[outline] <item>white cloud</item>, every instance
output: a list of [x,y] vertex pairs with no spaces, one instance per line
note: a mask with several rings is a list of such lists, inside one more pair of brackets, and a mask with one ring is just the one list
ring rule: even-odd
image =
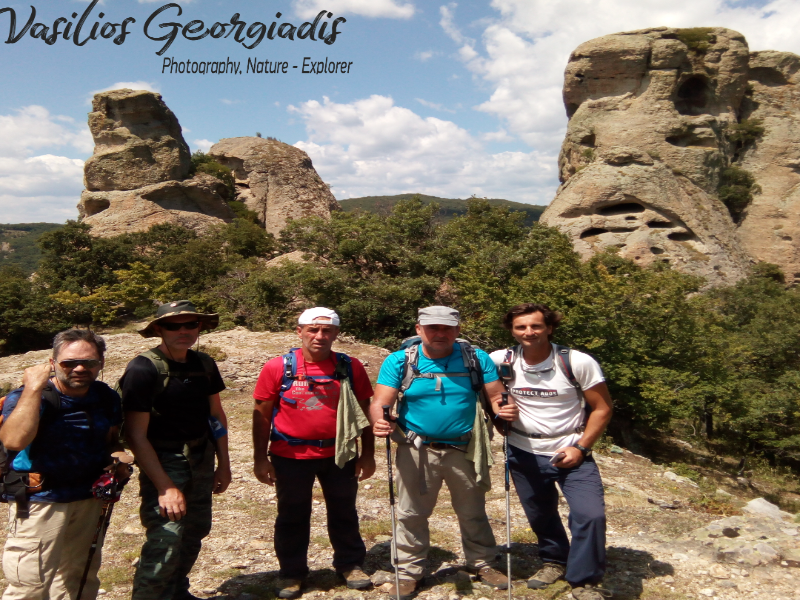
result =
[[0,158],[0,212],[3,222],[9,223],[22,222],[63,222],[77,217],[77,205],[83,186],[83,161],[54,155],[42,155],[28,158],[4,157]]
[[243,102],[242,100],[232,100],[224,98],[220,100],[222,104],[228,105],[232,105],[239,104]]
[[[156,93],[160,93],[160,89],[157,84],[140,80],[141,81],[121,81],[98,90],[92,91],[89,96],[88,103],[90,103],[94,95],[103,92],[120,89],[144,90]],[[157,1],[155,0],[146,0],[149,1]]]
[[294,0],[295,12],[302,18],[308,19],[315,18],[320,11],[325,10],[333,13],[335,18],[345,14],[351,14],[373,18],[383,18],[410,19],[415,14],[415,6],[410,3],[402,3],[395,0]]
[[215,143],[211,141],[206,139],[197,139],[192,142],[192,144],[195,148],[204,152],[207,153],[214,144]]
[[452,122],[431,117],[423,118],[407,108],[396,106],[390,97],[374,95],[348,104],[338,104],[325,97],[323,102],[311,101],[288,108],[305,121],[309,139],[294,144],[309,153],[317,170],[339,198],[367,195],[417,192],[446,197],[467,197],[473,194],[536,203],[548,203],[554,192],[554,186],[546,187],[545,180],[551,180],[556,158],[539,153],[510,152],[491,154],[467,131]]
[[451,113],[455,113],[455,110],[449,109],[443,106],[442,104],[430,102],[420,98],[415,98],[415,101],[426,107],[445,112]]
[[0,115],[0,157],[12,157],[27,156],[41,149],[57,147],[70,147],[74,150],[84,154],[92,153],[93,142],[87,126],[83,124],[78,124],[70,117],[53,115],[44,107],[32,105],[18,110],[13,115]]
[[414,58],[422,62],[426,62],[434,56],[438,54],[437,52],[432,50],[426,51],[419,51],[414,54]]

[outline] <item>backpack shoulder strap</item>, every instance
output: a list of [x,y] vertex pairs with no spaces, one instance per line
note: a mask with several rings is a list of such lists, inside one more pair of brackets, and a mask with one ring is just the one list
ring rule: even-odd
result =
[[456,340],[461,350],[463,363],[468,370],[473,391],[480,391],[483,386],[483,372],[480,367],[475,348],[467,341],[459,338]]
[[280,398],[291,404],[295,404],[297,402],[285,395],[286,393],[291,387],[296,378],[297,364],[295,353],[298,348],[291,348],[288,352],[282,355],[283,367],[281,386],[280,385],[279,394]]
[[346,378],[349,379],[352,386],[353,380],[352,359],[347,354],[341,353],[335,353],[336,361],[336,365],[334,375],[334,379],[340,381]]
[[152,362],[159,376],[159,383],[154,395],[160,394],[166,387],[166,382],[170,375],[169,368],[166,356],[156,347],[143,352],[139,355],[148,359]]
[[400,399],[402,399],[403,394],[411,385],[416,377],[419,373],[418,365],[419,359],[419,350],[421,343],[421,338],[414,343],[412,343],[404,348],[404,360],[402,370],[402,376],[400,388]]
[[57,410],[59,410],[61,406],[61,400],[60,395],[58,391],[52,383],[48,383],[45,387],[42,392],[42,399],[47,402]]
[[582,388],[574,374],[571,362],[571,355],[572,349],[565,346],[554,344],[555,350],[555,360],[557,365],[559,365],[562,371],[576,391],[581,403],[581,408],[585,410],[586,404]]

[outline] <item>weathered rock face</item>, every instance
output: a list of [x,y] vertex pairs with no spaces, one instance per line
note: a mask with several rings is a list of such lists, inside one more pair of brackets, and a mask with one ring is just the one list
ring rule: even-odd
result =
[[226,191],[225,186],[220,180],[209,175],[199,174],[193,178],[183,181],[168,181],[132,190],[98,192],[84,191],[78,206],[81,220],[92,226],[91,234],[105,238],[137,231],[144,231],[157,224],[169,223],[196,230],[201,233],[213,225],[231,221],[235,215],[223,197]]
[[212,147],[209,153],[215,160],[233,171],[240,199],[251,210],[257,213],[259,219],[269,233],[278,234],[289,220],[311,215],[329,218],[332,211],[338,209],[336,199],[314,169],[311,160],[304,151],[278,141],[253,137],[225,138]]
[[739,229],[739,236],[744,247],[757,260],[778,264],[784,271],[787,281],[797,283],[800,279],[800,84],[800,57],[790,53],[770,51],[752,52],[750,60],[750,91],[743,104],[742,117],[761,120],[765,132],[741,157],[741,166],[752,173],[761,189],[748,207]]
[[130,190],[166,181],[183,179],[188,175],[190,167],[190,153],[177,119],[158,94],[140,90],[121,89],[97,94],[93,100],[93,111],[89,115],[89,126],[95,142],[94,155],[87,160],[85,167],[85,186],[88,191],[111,191]]
[[572,53],[565,73],[564,100],[570,120],[559,158],[561,188],[540,220],[559,227],[573,238],[576,250],[586,258],[602,248],[618,247],[621,255],[643,265],[659,261],[668,262],[681,270],[706,277],[710,285],[734,281],[744,275],[750,260],[736,236],[736,228],[727,209],[717,197],[721,169],[729,163],[732,150],[724,132],[727,126],[734,124],[747,87],[748,45],[741,34],[723,28],[684,30],[661,27],[602,37],[582,44]]

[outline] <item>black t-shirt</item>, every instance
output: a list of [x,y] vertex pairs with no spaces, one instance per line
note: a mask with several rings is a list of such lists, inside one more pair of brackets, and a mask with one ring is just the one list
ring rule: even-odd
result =
[[[187,354],[187,363],[167,360],[171,376],[167,379],[164,391],[156,396],[155,392],[159,389],[161,377],[152,361],[146,357],[138,356],[127,365],[122,384],[123,411],[146,412],[151,413],[147,435],[148,439],[170,441],[189,441],[209,434],[208,418],[210,414],[209,397],[225,389],[225,385],[215,364],[209,379],[205,374],[202,362],[196,353],[190,350]],[[183,378],[179,373],[187,373]]]

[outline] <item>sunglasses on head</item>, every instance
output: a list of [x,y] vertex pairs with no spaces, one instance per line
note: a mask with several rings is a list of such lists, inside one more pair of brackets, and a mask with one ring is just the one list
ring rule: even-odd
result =
[[183,322],[178,323],[176,322],[166,322],[158,324],[165,330],[173,332],[178,331],[182,328],[189,330],[193,330],[199,328],[200,324],[200,320],[193,320],[195,321]]
[[82,366],[87,369],[93,369],[98,367],[102,364],[100,360],[94,359],[70,359],[68,360],[58,361],[59,366],[60,366],[64,369],[74,369],[79,366]]

